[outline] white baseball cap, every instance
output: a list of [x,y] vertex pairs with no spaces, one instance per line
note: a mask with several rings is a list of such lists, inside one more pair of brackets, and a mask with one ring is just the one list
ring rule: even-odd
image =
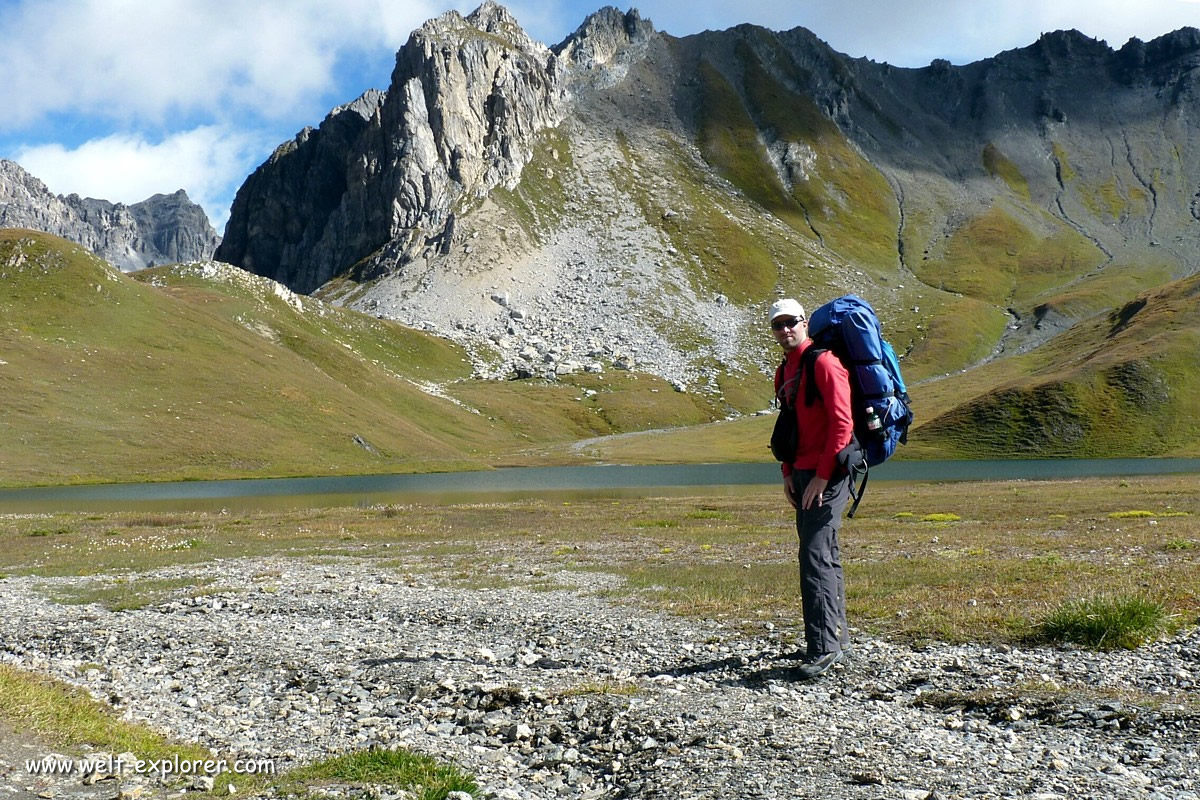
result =
[[773,322],[777,317],[786,316],[791,316],[801,320],[805,320],[805,314],[802,305],[795,300],[790,298],[786,298],[777,301],[770,306],[768,314],[768,323]]

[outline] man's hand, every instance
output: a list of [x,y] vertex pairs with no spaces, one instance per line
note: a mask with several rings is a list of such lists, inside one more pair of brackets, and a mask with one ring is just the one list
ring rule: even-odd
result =
[[823,504],[822,495],[828,484],[828,479],[815,476],[807,483],[803,494],[801,507],[806,510],[815,507],[819,507]]
[[783,478],[784,492],[789,503],[793,508],[797,508],[797,501],[796,501],[792,484],[791,476],[786,476]]

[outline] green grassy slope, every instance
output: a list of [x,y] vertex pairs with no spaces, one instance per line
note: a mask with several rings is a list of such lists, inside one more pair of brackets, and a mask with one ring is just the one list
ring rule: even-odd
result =
[[629,373],[568,376],[558,383],[469,381],[470,367],[461,349],[445,340],[289,292],[273,282],[221,265],[177,265],[124,275],[82,249],[45,233],[0,230],[0,466],[0,485],[422,471],[487,467],[495,463],[524,463],[529,447],[614,433],[703,423],[729,414],[729,403],[755,403],[734,385],[728,399],[678,393],[663,379]]
[[1082,236],[1064,224],[1046,215],[1043,219],[1053,232],[1041,235],[999,205],[980,215],[969,219],[930,254],[914,264],[914,272],[927,284],[999,305],[1025,305],[1031,298],[1072,281],[1103,262],[1105,256]]
[[[798,146],[799,160],[807,165],[790,173],[792,199],[804,209],[808,223],[830,249],[855,264],[875,272],[897,266],[896,239],[900,213],[892,191],[883,175],[853,147],[838,127],[818,109],[811,98],[788,89],[763,63],[751,47],[742,42],[736,51],[744,65],[743,90],[750,109],[762,127],[775,138]],[[803,85],[801,71],[782,47],[774,47],[774,36],[764,31],[776,65],[795,85]]]
[[[814,238],[844,258],[873,271],[893,268],[897,261],[896,246],[899,212],[886,178],[851,145],[835,124],[820,112],[809,97],[796,94],[763,65],[753,46],[740,41],[735,51],[743,73],[739,88],[706,59],[699,62],[698,145],[706,160],[745,195],[801,233]],[[763,144],[773,142],[791,146],[797,168],[787,168],[787,186]],[[783,49],[777,48],[775,66],[788,74],[800,71]]]
[[952,378],[938,388],[940,411],[919,429],[917,452],[947,457],[1108,457],[1142,455],[1197,455],[1200,451],[1200,373],[1196,369],[1196,354],[1200,349],[1200,276],[1193,276],[1146,292],[1116,311],[1095,315],[1038,350],[988,365],[969,374]]
[[[429,336],[331,308],[315,320],[260,287],[275,285],[257,278],[229,293],[205,289],[190,277],[175,283],[164,269],[143,274],[141,281],[122,275],[81,249],[50,236],[23,231],[0,231],[0,359],[0,401],[5,409],[0,421],[0,482],[7,484],[358,472],[391,469],[433,469],[476,463],[493,444],[487,419],[425,393],[392,372],[401,368],[432,379],[464,375],[469,371],[452,347]],[[373,451],[354,441],[356,436],[372,445]]]

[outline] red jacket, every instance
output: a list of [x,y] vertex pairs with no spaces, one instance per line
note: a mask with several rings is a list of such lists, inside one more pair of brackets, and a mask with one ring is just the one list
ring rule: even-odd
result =
[[801,356],[813,343],[811,339],[805,339],[798,347],[787,353],[782,371],[777,371],[775,380],[776,398],[781,397],[781,385],[789,399],[794,398],[798,427],[797,455],[792,463],[782,464],[783,476],[788,476],[795,470],[815,470],[817,477],[830,480],[837,469],[837,455],[850,441],[853,431],[849,375],[843,364],[833,353],[826,351],[817,357],[813,371],[819,395],[811,407],[805,407],[805,390],[807,375],[798,375]]

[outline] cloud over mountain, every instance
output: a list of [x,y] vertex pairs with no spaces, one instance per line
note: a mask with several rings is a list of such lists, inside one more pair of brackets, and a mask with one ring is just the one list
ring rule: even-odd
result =
[[387,3],[382,0],[348,0],[334,4],[316,0],[195,3],[179,0],[117,6],[102,0],[57,0],[53,2],[19,2],[0,13],[5,42],[0,54],[0,73],[7,77],[0,89],[0,102],[7,110],[0,128],[22,128],[53,114],[94,114],[113,120],[137,119],[161,124],[176,115],[200,114],[224,117],[248,111],[263,118],[287,117],[334,87],[337,62],[356,59],[364,52],[394,52],[410,30],[445,4],[430,2]]
[[250,132],[236,130],[224,125],[209,125],[173,134],[156,143],[148,141],[139,134],[117,134],[89,141],[75,148],[68,148],[58,143],[21,148],[15,159],[57,192],[77,194],[131,204],[156,193],[186,187],[194,202],[203,207],[215,226],[222,227],[228,215],[226,176],[245,172],[268,141]]

